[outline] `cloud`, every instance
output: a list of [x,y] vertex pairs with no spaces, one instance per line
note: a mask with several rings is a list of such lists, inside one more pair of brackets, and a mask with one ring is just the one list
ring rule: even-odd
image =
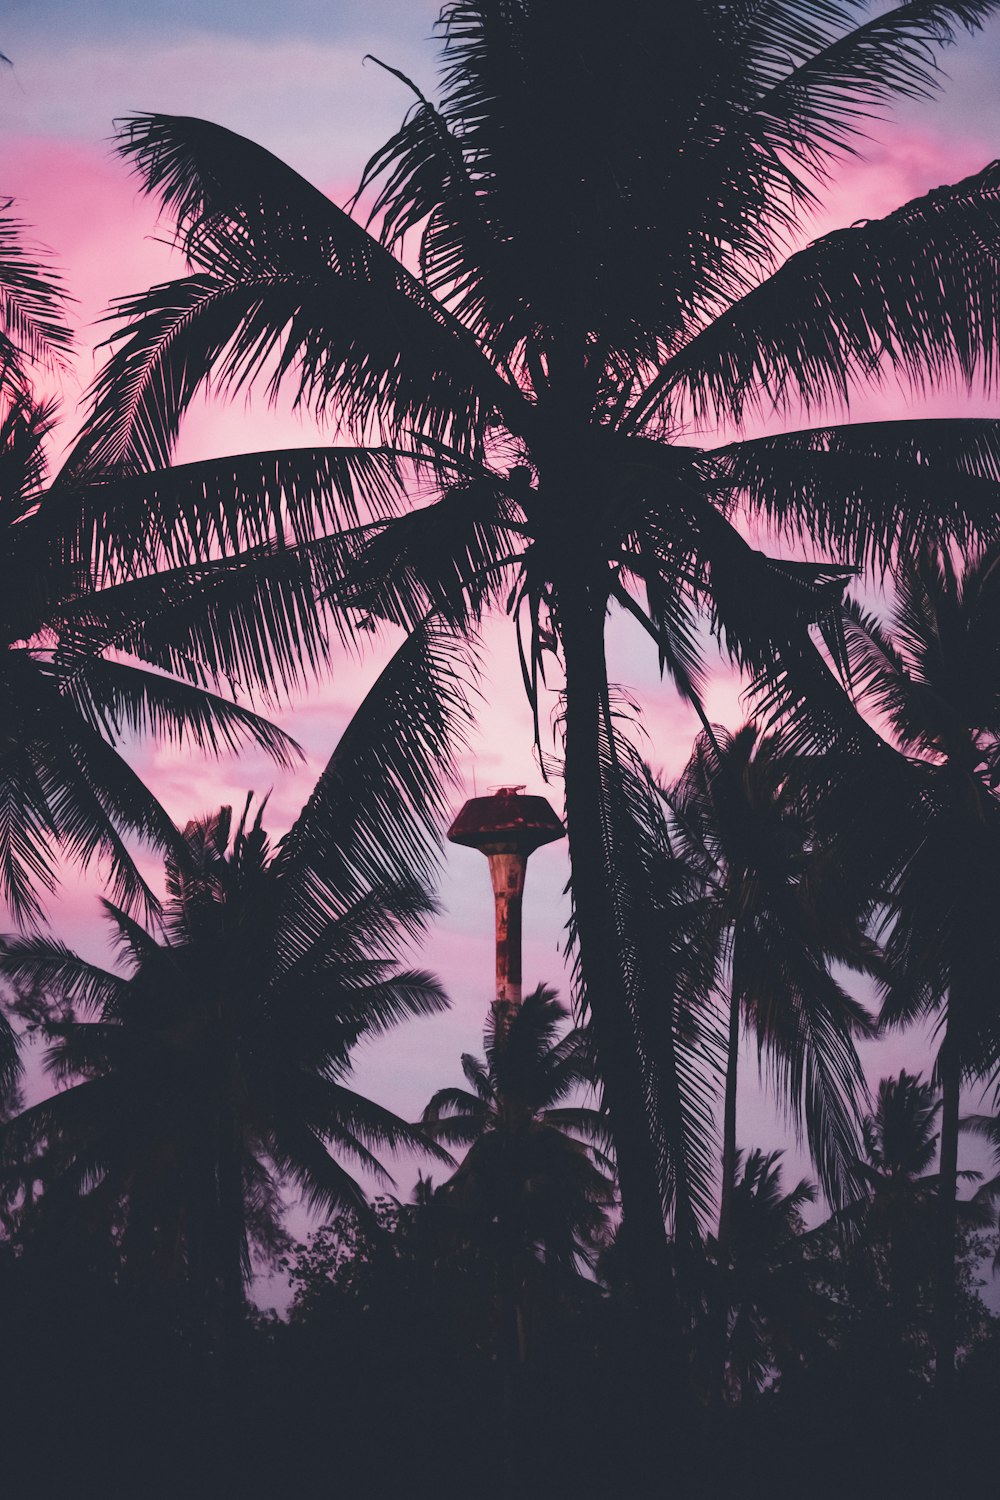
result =
[[[101,142],[112,136],[114,120],[137,111],[199,116],[259,142],[319,185],[347,190],[355,183],[368,156],[397,127],[413,98],[399,82],[374,66],[362,63],[367,43],[354,39],[342,44],[299,38],[263,39],[221,35],[202,30],[167,38],[105,38],[62,45],[52,36],[18,56],[16,74],[0,78],[0,126],[6,136],[36,136],[60,141]],[[427,72],[433,56],[428,50],[418,59],[404,43],[395,57],[391,41],[386,37],[389,62]]]

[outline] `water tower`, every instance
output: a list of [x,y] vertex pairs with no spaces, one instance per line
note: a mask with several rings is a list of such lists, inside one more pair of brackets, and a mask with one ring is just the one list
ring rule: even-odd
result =
[[522,901],[527,859],[536,848],[565,836],[565,828],[549,804],[543,797],[523,795],[523,787],[501,787],[495,794],[466,801],[447,835],[452,842],[476,848],[487,856],[495,900],[496,940],[496,1004],[498,1020],[502,1026],[522,1000],[521,934],[522,930]]

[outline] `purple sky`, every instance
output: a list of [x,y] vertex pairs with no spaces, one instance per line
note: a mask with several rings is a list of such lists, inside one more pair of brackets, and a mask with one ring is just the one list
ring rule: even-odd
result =
[[[140,8],[124,0],[7,0],[0,46],[15,66],[0,73],[1,191],[17,196],[19,212],[54,253],[76,298],[81,352],[75,377],[63,383],[67,441],[79,419],[79,398],[98,367],[93,348],[102,335],[93,325],[111,300],[181,269],[156,237],[155,213],[108,150],[113,120],[132,110],[195,114],[217,121],[265,145],[341,202],[348,196],[369,153],[396,127],[410,99],[395,79],[362,58],[373,52],[433,92],[437,56],[427,41],[438,7],[434,0],[286,0],[280,8],[262,0],[147,0]],[[810,234],[882,213],[942,182],[955,181],[1000,154],[1000,25],[943,57],[952,80],[935,106],[910,106],[866,148],[867,160],[846,166]],[[357,1083],[405,1114],[416,1115],[434,1089],[456,1078],[459,1053],[480,1048],[481,1026],[492,978],[492,910],[486,861],[472,850],[451,849],[441,894],[445,910],[418,960],[440,974],[455,1002],[447,1015],[412,1025],[359,1055]],[[269,826],[275,835],[285,831],[378,663],[336,662],[331,679],[280,717],[308,752],[308,769],[284,777],[263,761],[213,764],[170,749],[145,747],[134,758],[178,821],[272,787]],[[465,796],[511,781],[546,794],[531,752],[531,729],[508,624],[499,620],[487,631],[481,731],[465,764]],[[655,661],[630,623],[618,621],[612,628],[612,675],[637,693],[646,707],[647,753],[653,765],[674,773],[687,757],[696,723],[657,676]],[[240,403],[228,409],[204,403],[190,415],[178,456],[188,458],[313,441],[314,431],[284,410]],[[532,856],[525,907],[525,982],[564,985],[565,845],[552,845]],[[94,954],[101,952],[93,895],[99,883],[72,878],[51,915],[58,935]],[[747,1070],[741,1139],[774,1142],[780,1135]],[[924,1062],[923,1044],[911,1036],[881,1045],[871,1076]],[[735,728],[740,718],[737,683],[722,672],[707,696],[710,716]],[[889,388],[855,410],[858,416],[913,414],[914,401]],[[992,411],[990,402],[944,392],[932,406],[937,414]],[[543,712],[543,735],[549,733],[552,698]],[[561,787],[546,792],[559,810]],[[401,1162],[401,1184],[413,1178]]]

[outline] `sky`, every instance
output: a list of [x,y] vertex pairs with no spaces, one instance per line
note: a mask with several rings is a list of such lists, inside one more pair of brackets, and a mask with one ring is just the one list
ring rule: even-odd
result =
[[[434,93],[437,53],[429,41],[438,4],[427,0],[171,0],[0,0],[0,49],[13,63],[0,71],[0,192],[14,197],[36,240],[50,248],[75,298],[80,357],[61,387],[67,443],[81,417],[83,396],[100,363],[101,320],[111,301],[182,270],[162,241],[166,230],[110,148],[114,120],[136,110],[188,114],[216,121],[261,143],[343,204],[369,155],[397,126],[411,99],[398,80],[364,57],[373,53]],[[941,56],[950,79],[935,104],[909,104],[864,147],[864,158],[844,167],[812,234],[884,212],[940,183],[956,181],[1000,155],[1000,26],[996,24]],[[441,975],[454,1003],[446,1015],[414,1023],[359,1055],[357,1085],[413,1118],[435,1089],[456,1080],[460,1052],[478,1050],[492,979],[492,906],[486,861],[473,850],[449,848],[441,893],[442,911],[418,960]],[[268,825],[276,836],[289,825],[379,664],[337,659],[329,679],[279,717],[308,754],[304,770],[284,776],[260,758],[209,764],[184,751],[145,746],[133,758],[178,821],[272,788]],[[561,807],[561,786],[545,787],[533,758],[531,724],[508,629],[502,621],[487,631],[480,732],[465,759],[456,802],[503,784],[524,784]],[[612,675],[638,693],[646,707],[647,752],[653,765],[672,775],[685,761],[698,725],[657,675],[655,659],[634,627],[618,622],[611,633]],[[317,434],[287,411],[241,400],[231,407],[201,402],[184,426],[179,459],[312,442]],[[524,921],[526,986],[545,980],[567,990],[563,951],[567,863],[564,842],[535,853],[528,872]],[[93,954],[101,953],[94,880],[71,876],[51,917],[58,936]],[[781,1139],[746,1067],[740,1136],[755,1143]],[[883,1045],[869,1060],[871,1075],[924,1065],[924,1040],[910,1036]],[[742,719],[737,682],[721,671],[707,694],[709,717],[733,727]],[[924,404],[889,387],[858,409],[858,416],[904,416]],[[939,415],[993,411],[984,397],[944,391],[931,408]],[[551,701],[541,721],[551,749]],[[793,1152],[794,1169],[808,1171],[806,1160]],[[412,1169],[402,1165],[400,1184],[412,1182]]]

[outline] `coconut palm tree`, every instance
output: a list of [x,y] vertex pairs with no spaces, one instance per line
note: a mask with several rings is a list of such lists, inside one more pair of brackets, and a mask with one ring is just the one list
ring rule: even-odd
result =
[[280,1185],[293,1183],[312,1205],[367,1214],[366,1198],[344,1162],[388,1181],[375,1151],[414,1146],[451,1161],[418,1131],[349,1087],[351,1055],[359,1041],[447,1003],[431,976],[401,966],[400,951],[421,930],[434,906],[419,882],[391,877],[396,841],[393,782],[407,749],[387,747],[384,766],[369,764],[367,725],[348,730],[292,830],[273,848],[262,826],[263,804],[250,821],[250,799],[234,828],[230,808],[191,823],[167,863],[167,894],[160,929],[149,929],[107,900],[103,906],[126,972],[108,971],[41,936],[8,937],[0,950],[0,974],[18,989],[41,992],[63,1009],[49,1020],[49,1070],[64,1088],[0,1126],[0,1150],[8,1173],[21,1169],[64,1207],[79,1196],[118,1231],[128,1272],[148,1287],[160,1281],[187,1290],[197,1326],[216,1337],[241,1315],[252,1247],[273,1244],[280,1221]]
[[858,1256],[864,1274],[875,1277],[879,1297],[893,1313],[913,1315],[919,1284],[926,1281],[933,1266],[932,1229],[940,1179],[933,1168],[939,1142],[938,1121],[942,1102],[931,1084],[902,1071],[898,1077],[881,1079],[872,1113],[864,1123],[865,1160],[862,1164],[863,1195],[849,1212],[858,1231]]
[[781,1174],[781,1151],[737,1153],[737,1174],[732,1203],[731,1264],[726,1298],[727,1342],[727,1382],[732,1400],[745,1403],[765,1388],[771,1378],[799,1362],[808,1348],[821,1342],[825,1325],[830,1321],[831,1305],[814,1284],[803,1211],[817,1197],[816,1185],[804,1180],[785,1192]]
[[[663,1214],[687,1165],[668,1124],[690,1080],[670,1074],[650,1036],[659,1013],[633,962],[635,896],[620,876],[630,800],[618,790],[618,727],[609,700],[605,637],[609,612],[626,611],[652,639],[662,668],[697,707],[705,670],[700,615],[741,666],[768,673],[784,707],[817,697],[829,678],[809,631],[836,604],[847,568],[884,561],[926,538],[996,531],[1000,423],[954,420],[830,425],[823,414],[861,383],[893,375],[920,384],[948,371],[992,376],[996,362],[1000,177],[996,167],[787,255],[836,160],[855,148],[863,123],[895,97],[926,93],[935,83],[935,51],[992,14],[994,0],[919,0],[863,17],[847,0],[780,0],[765,8],[699,0],[683,9],[637,4],[614,17],[559,0],[452,0],[442,9],[443,79],[439,104],[404,79],[414,101],[400,129],[368,163],[352,213],[341,210],[266,151],[214,124],[155,114],[126,121],[120,149],[173,215],[190,274],[120,303],[127,324],[99,381],[79,463],[132,474],[167,464],[186,406],[205,384],[234,393],[259,380],[345,428],[378,473],[405,454],[431,490],[426,506],[344,530],[335,592],[344,630],[362,640],[374,621],[414,628],[431,614],[463,632],[494,604],[517,616],[526,685],[535,702],[554,650],[563,684],[566,807],[582,981],[616,1140],[624,1209],[647,1256],[643,1276],[651,1306],[668,1258]],[[733,520],[736,508],[796,540],[833,551],[830,564],[770,558],[751,545]],[[156,534],[188,541],[218,498],[183,511],[164,484],[149,506]],[[772,409],[824,424],[734,443],[733,428]],[[315,453],[283,457],[296,494],[313,487]]]
[[723,1259],[728,1254],[737,1158],[737,1091],[739,1050],[743,1030],[755,1038],[762,1065],[766,1062],[785,1104],[805,1129],[824,1190],[836,1208],[850,1195],[858,1151],[857,1108],[866,1088],[852,1036],[871,1034],[871,1019],[829,972],[834,960],[860,969],[874,962],[874,946],[863,937],[840,892],[831,888],[822,850],[816,844],[807,806],[796,783],[796,766],[781,753],[776,739],[748,723],[733,735],[717,726],[699,736],[684,772],[665,793],[673,843],[678,853],[700,876],[701,892],[715,911],[712,927],[717,983],[724,988],[727,1034],[718,1246]]
[[549,1266],[571,1268],[579,1261],[590,1265],[607,1232],[615,1195],[607,1120],[597,1109],[571,1100],[584,1088],[593,1089],[596,1081],[587,1033],[579,1027],[558,1036],[569,1015],[550,989],[539,985],[515,1011],[508,1027],[492,1006],[484,1034],[484,1059],[465,1054],[461,1064],[468,1088],[449,1087],[437,1091],[423,1112],[422,1124],[429,1136],[450,1148],[465,1149],[463,1160],[444,1190],[485,1248],[517,1261],[539,1257]]
[[858,702],[881,720],[899,751],[882,746],[885,775],[877,775],[859,806],[887,897],[882,910],[887,964],[881,1024],[893,1027],[927,1016],[937,1016],[939,1041],[935,1072],[942,1091],[937,1248],[937,1379],[944,1393],[950,1389],[954,1360],[954,1261],[960,1092],[963,1081],[993,1076],[1000,1061],[1000,1014],[995,983],[1000,951],[993,896],[1000,880],[1000,801],[996,796],[1000,758],[1000,556],[995,546],[971,554],[960,566],[946,549],[926,549],[899,569],[896,596],[886,624],[855,604],[848,609],[844,624],[846,656]]
[[216,753],[256,743],[282,764],[293,764],[298,749],[287,736],[242,704],[209,689],[228,672],[246,681],[251,654],[292,627],[289,619],[264,624],[258,613],[268,588],[251,557],[163,571],[112,583],[68,554],[58,516],[59,500],[46,485],[44,447],[55,413],[26,394],[10,398],[0,418],[0,575],[3,581],[0,650],[5,737],[0,757],[0,898],[15,921],[33,923],[41,916],[43,895],[55,887],[54,845],[83,863],[99,852],[109,860],[116,898],[130,905],[152,898],[133,861],[125,839],[131,834],[165,848],[174,834],[167,815],[115,748],[126,737],[149,733]]

